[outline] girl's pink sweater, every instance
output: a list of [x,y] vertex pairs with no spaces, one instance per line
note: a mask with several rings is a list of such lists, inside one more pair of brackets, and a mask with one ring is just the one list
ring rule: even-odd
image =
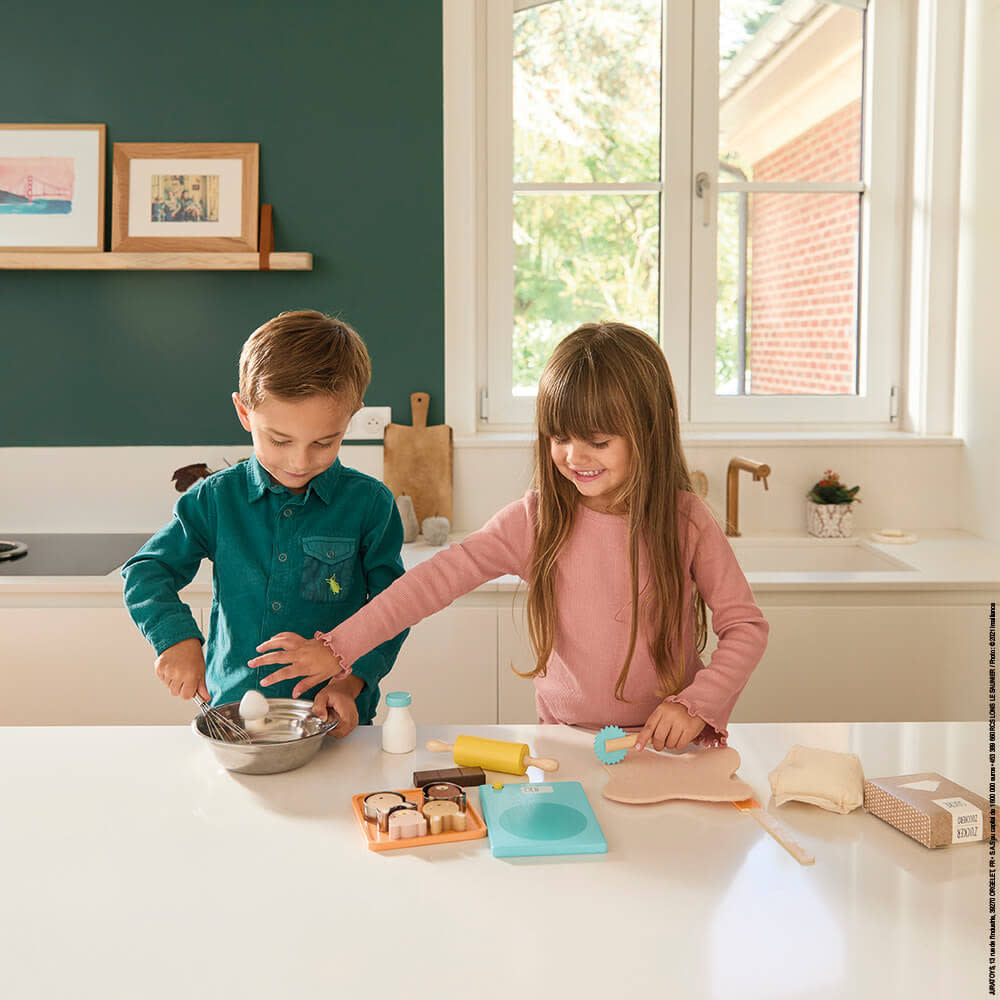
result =
[[[631,617],[631,601],[627,549],[627,518],[595,512],[579,504],[572,533],[558,562],[556,592],[559,619],[552,653],[545,676],[534,678],[539,721],[597,728],[607,724],[639,728],[662,700],[642,621],[622,701],[615,699],[614,688],[628,649]],[[728,720],[737,698],[767,646],[768,625],[754,599],[728,540],[705,505],[691,493],[681,493],[679,514],[684,577],[697,588],[711,612],[711,625],[719,642],[706,665],[696,652],[690,585],[685,591],[684,606],[691,609],[684,626],[687,675],[681,691],[668,697],[708,723],[695,742],[706,745],[726,745]],[[323,639],[346,667],[375,646],[447,605],[480,585],[507,573],[527,578],[533,551],[537,493],[531,492],[498,512],[483,528],[412,569]],[[648,581],[646,552],[640,551],[640,592]]]

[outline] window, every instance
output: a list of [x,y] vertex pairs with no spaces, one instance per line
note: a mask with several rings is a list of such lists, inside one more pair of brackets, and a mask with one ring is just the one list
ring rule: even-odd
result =
[[699,423],[846,422],[887,425],[902,333],[901,231],[891,192],[902,172],[901,62],[885,40],[903,37],[900,0],[880,0],[866,13],[864,0],[490,0],[482,9],[485,44],[485,265],[482,315],[487,334],[478,375],[489,396],[480,413],[490,427],[530,424],[538,375],[556,341],[581,322],[614,317],[641,327],[662,342],[689,420]]
[[692,225],[691,417],[706,422],[762,421],[889,423],[898,351],[902,294],[898,282],[870,281],[894,260],[898,271],[902,238],[893,239],[886,168],[894,172],[896,188],[903,173],[897,135],[879,135],[872,123],[882,120],[894,94],[888,63],[892,45],[875,46],[892,14],[892,0],[879,0],[880,25],[863,0],[722,0],[695,6],[693,78],[695,201]]

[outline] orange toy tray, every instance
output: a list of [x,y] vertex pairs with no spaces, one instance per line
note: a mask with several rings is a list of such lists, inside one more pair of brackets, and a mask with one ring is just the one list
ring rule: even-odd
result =
[[[364,815],[363,800],[371,792],[365,792],[352,796],[352,806],[366,840],[369,849],[373,851],[383,851],[484,838],[487,834],[487,829],[484,821],[467,796],[466,808],[467,826],[465,831],[450,831],[440,834],[417,837],[390,839],[389,833],[381,833],[374,822],[366,820]],[[393,790],[419,805],[423,802],[423,793],[421,789],[412,788]]]

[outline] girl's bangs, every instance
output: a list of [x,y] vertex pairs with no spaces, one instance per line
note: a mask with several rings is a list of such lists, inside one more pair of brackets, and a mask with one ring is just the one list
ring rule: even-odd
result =
[[620,435],[627,432],[627,405],[614,385],[602,384],[590,367],[577,366],[558,375],[550,372],[540,385],[537,403],[537,422],[539,433],[546,437],[572,437],[586,440],[599,433]]

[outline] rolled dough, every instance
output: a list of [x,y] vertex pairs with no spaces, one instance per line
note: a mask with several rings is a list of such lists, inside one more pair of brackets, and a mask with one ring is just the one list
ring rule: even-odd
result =
[[659,753],[648,750],[630,754],[618,765],[605,765],[611,777],[603,791],[604,797],[614,801],[632,804],[646,804],[675,799],[687,799],[707,801],[739,801],[753,797],[753,789],[735,775],[742,761],[739,754],[733,747],[700,749],[679,754]]

